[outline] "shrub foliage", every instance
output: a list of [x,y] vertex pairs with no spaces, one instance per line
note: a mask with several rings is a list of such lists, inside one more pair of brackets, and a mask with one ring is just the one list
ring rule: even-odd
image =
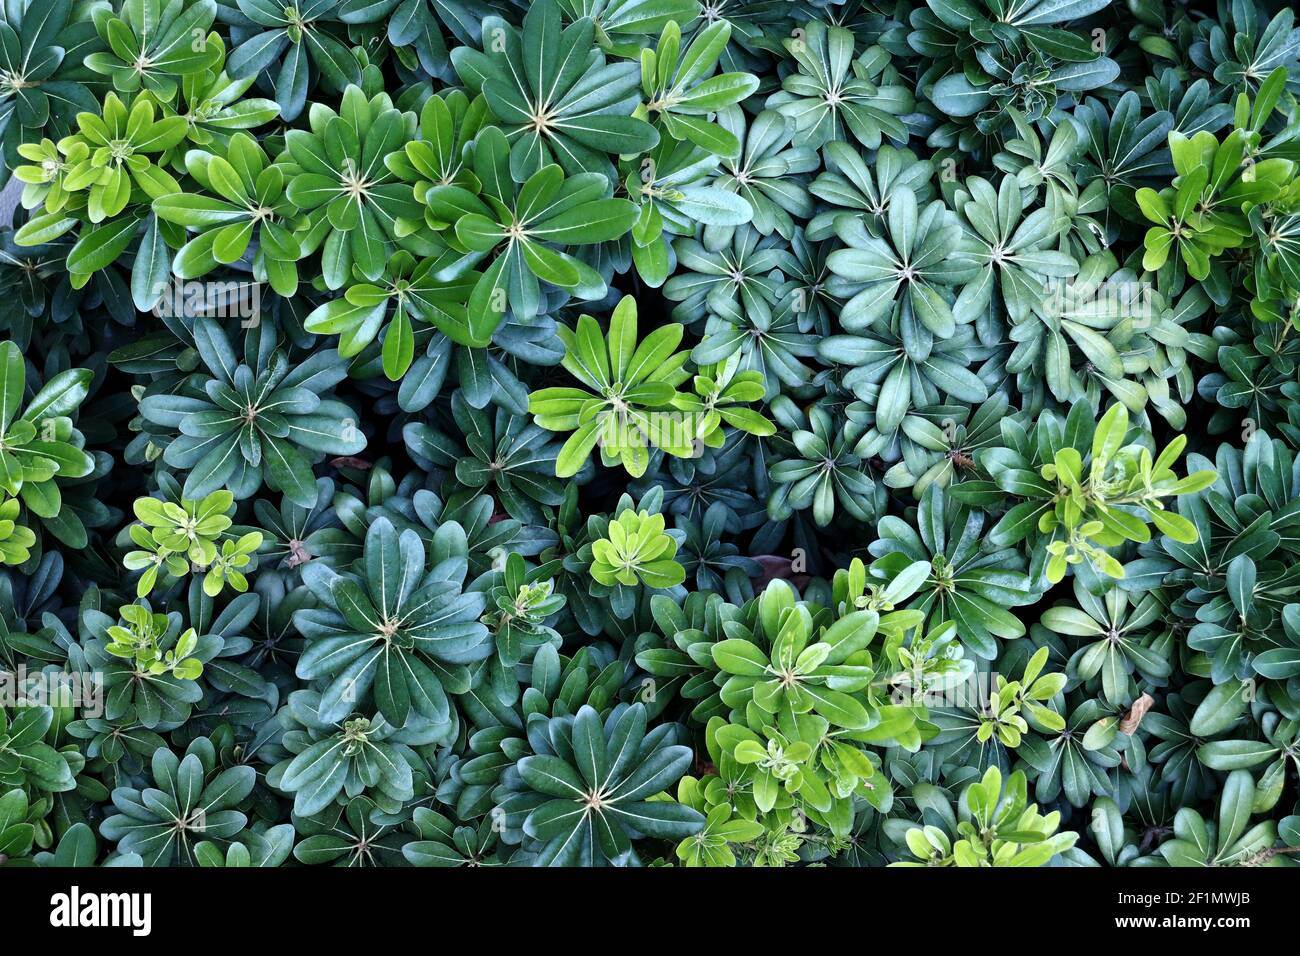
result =
[[0,11],[0,159],[20,201],[0,240],[0,857],[4,865],[1176,865],[1290,865],[1300,858],[1300,334],[1300,26],[1280,0],[1188,4],[1138,0],[400,0],[8,0]]

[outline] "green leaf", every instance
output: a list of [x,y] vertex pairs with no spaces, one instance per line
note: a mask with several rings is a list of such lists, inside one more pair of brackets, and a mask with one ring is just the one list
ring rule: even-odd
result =
[[714,644],[711,649],[713,660],[722,671],[742,676],[759,677],[766,675],[768,664],[767,657],[751,642],[739,639],[728,639]]
[[87,275],[105,268],[114,262],[128,247],[137,229],[138,221],[130,215],[84,230],[66,257],[66,266],[69,272]]
[[25,384],[25,366],[21,350],[13,341],[0,342],[0,433],[6,432],[21,406]]

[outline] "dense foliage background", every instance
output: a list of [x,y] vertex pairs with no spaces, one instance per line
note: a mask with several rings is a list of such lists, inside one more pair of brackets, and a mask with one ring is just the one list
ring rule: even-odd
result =
[[13,225],[0,235],[0,858],[7,865],[1292,865],[1300,843],[1296,785],[1300,752],[1300,256],[1300,31],[1286,2],[603,0],[4,0],[0,21],[0,152],[23,191]]

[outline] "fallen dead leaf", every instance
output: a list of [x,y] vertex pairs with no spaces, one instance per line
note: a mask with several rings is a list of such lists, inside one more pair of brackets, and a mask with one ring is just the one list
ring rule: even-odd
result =
[[1144,692],[1133,704],[1127,713],[1121,720],[1118,726],[1120,731],[1127,735],[1132,735],[1140,725],[1146,714],[1154,704],[1154,698]]

